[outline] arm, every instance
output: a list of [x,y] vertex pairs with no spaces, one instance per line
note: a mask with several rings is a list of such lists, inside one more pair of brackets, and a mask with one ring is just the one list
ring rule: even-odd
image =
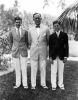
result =
[[53,44],[51,36],[49,36],[49,59],[52,64],[53,64],[52,54],[52,50]]
[[25,31],[25,37],[26,41],[25,39],[27,47],[27,49],[29,45],[28,44],[28,31]]
[[53,41],[52,36],[51,34],[49,37],[49,58],[52,58],[52,52],[53,46],[53,42],[52,39]]
[[11,32],[10,31],[8,38],[9,36],[9,40],[12,48],[13,40],[13,36]]
[[49,45],[49,41],[50,31],[51,30],[47,29],[46,34],[47,41],[47,45]]
[[68,35],[66,33],[65,39],[64,50],[65,50],[64,57],[64,62],[63,60],[64,63],[67,62],[67,58],[69,55],[69,50],[68,39]]
[[68,57],[69,55],[69,47],[68,40],[68,36],[69,35],[65,34],[65,39],[64,37],[65,41],[64,48],[65,49],[65,53],[64,57]]
[[31,45],[32,40],[31,36],[31,32],[29,30],[28,35],[28,43],[30,47]]

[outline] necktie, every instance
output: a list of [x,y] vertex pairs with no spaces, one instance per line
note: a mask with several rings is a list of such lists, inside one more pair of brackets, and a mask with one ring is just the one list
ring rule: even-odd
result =
[[20,38],[20,31],[18,27],[18,35]]
[[36,28],[40,28],[40,25],[36,25]]

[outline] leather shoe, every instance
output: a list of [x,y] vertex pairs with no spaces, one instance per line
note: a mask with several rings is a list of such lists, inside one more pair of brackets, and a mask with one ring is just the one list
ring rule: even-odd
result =
[[62,90],[65,90],[65,88],[63,87],[58,87]]
[[35,90],[35,87],[31,87],[32,90]]
[[19,88],[19,86],[14,86],[15,89]]
[[55,91],[57,89],[54,87],[52,87],[52,90]]
[[28,86],[24,86],[23,85],[24,89],[28,89]]
[[45,89],[48,89],[48,87],[46,86],[41,86]]

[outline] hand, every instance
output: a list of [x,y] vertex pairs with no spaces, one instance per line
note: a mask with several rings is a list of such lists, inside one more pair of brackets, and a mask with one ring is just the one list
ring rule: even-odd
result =
[[51,64],[53,64],[53,61],[51,57],[49,59]]
[[64,57],[64,58],[63,62],[66,63],[67,61],[67,57]]

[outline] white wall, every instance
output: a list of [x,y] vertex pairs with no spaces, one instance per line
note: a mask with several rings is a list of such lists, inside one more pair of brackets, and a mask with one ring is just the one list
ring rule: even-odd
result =
[[69,56],[74,57],[78,57],[78,41],[70,40],[69,43]]

